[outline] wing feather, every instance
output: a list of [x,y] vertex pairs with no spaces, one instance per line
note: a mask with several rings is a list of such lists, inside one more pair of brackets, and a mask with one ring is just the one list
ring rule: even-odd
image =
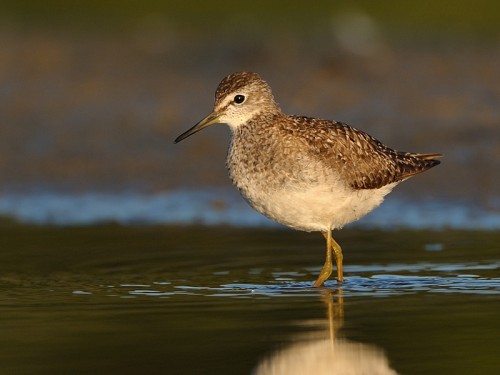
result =
[[[442,156],[441,154],[422,154],[396,151],[386,146],[373,137],[344,123],[299,116],[290,116],[294,123],[294,127],[289,128],[290,132],[304,139],[310,152],[327,163],[354,189],[376,189],[392,183],[401,181],[435,166],[441,163],[434,158]],[[310,131],[313,126],[316,131]]]

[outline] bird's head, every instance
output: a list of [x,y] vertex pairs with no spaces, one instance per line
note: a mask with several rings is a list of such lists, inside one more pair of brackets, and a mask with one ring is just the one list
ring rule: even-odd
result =
[[281,111],[275,101],[270,87],[258,74],[250,72],[238,72],[225,77],[220,83],[216,91],[214,108],[213,112],[204,118],[194,126],[175,139],[174,143],[177,143],[195,133],[213,124],[220,123],[225,123],[233,130],[250,121],[254,118],[263,114],[272,115]]

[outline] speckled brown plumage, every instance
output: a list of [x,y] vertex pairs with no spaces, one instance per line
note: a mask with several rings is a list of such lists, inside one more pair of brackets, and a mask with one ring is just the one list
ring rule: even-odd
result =
[[301,116],[285,115],[275,101],[270,86],[255,73],[239,72],[225,77],[216,89],[214,111],[200,122],[177,138],[176,143],[214,123],[227,123],[233,132],[227,158],[227,166],[231,180],[251,206],[268,217],[293,228],[306,231],[322,231],[327,241],[327,259],[315,286],[321,286],[332,272],[332,253],[336,260],[338,280],[342,282],[342,252],[339,245],[331,238],[331,230],[339,228],[362,217],[379,205],[387,194],[400,182],[437,165],[440,154],[425,154],[402,152],[391,149],[366,133],[340,122]]
[[287,126],[282,131],[292,133],[296,137],[303,138],[308,144],[311,152],[323,160],[325,164],[329,164],[338,171],[347,184],[356,189],[376,189],[388,184],[401,181],[441,163],[433,158],[441,156],[437,154],[421,154],[396,151],[386,146],[376,139],[369,135],[344,123],[301,116],[288,116]]

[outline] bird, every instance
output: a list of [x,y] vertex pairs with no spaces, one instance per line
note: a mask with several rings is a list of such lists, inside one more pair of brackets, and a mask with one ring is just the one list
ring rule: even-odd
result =
[[332,231],[361,218],[380,205],[386,196],[398,183],[440,164],[438,153],[416,153],[396,151],[364,132],[342,122],[311,117],[285,114],[275,100],[270,85],[256,73],[243,71],[231,74],[222,79],[216,90],[213,111],[192,127],[177,137],[173,143],[179,142],[209,126],[218,123],[227,124],[232,132],[226,161],[229,177],[247,202],[257,211],[275,221],[297,230],[309,232],[320,232],[326,240],[326,251],[325,262],[313,286],[318,287],[323,286],[333,272],[333,259],[336,265],[338,283],[343,283],[343,255],[341,247],[333,238]]

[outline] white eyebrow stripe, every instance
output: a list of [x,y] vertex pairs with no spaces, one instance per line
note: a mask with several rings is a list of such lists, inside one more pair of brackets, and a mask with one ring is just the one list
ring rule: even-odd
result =
[[218,108],[219,110],[224,109],[225,109],[234,101],[234,97],[237,95],[241,95],[245,96],[245,101],[248,96],[247,92],[245,91],[235,91],[228,95],[227,95],[225,99],[219,104]]
[[222,113],[231,105],[232,101],[230,101],[226,104],[224,103],[228,102],[226,100],[220,104],[216,109],[216,110],[218,113]]
[[233,100],[234,96],[232,95],[228,95],[220,104],[218,107],[222,109],[224,109],[228,107],[231,103]]

